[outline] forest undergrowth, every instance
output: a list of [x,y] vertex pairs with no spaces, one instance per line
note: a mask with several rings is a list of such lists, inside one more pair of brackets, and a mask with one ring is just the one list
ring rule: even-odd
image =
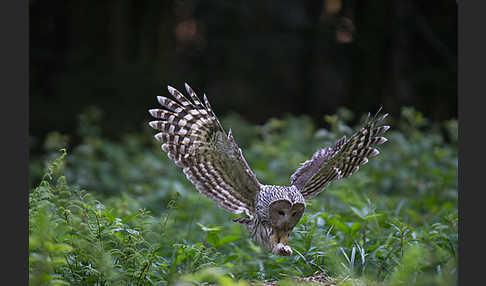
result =
[[[379,147],[380,153],[351,177],[333,183],[318,196],[308,201],[305,214],[292,233],[289,243],[295,254],[289,257],[279,257],[265,251],[253,242],[242,226],[230,221],[235,216],[226,212],[198,193],[179,168],[168,159],[146,123],[137,134],[126,134],[117,139],[104,138],[100,125],[104,116],[100,110],[93,108],[80,115],[76,135],[83,139],[80,145],[70,148],[71,134],[50,133],[44,142],[30,141],[43,147],[43,156],[31,156],[30,165],[29,226],[29,284],[34,285],[256,285],[273,282],[279,285],[297,285],[295,278],[325,275],[331,285],[456,285],[458,257],[457,166],[457,119],[434,124],[413,108],[403,108],[401,114],[392,115],[386,120],[391,129],[385,134],[389,141]],[[288,185],[292,172],[319,148],[329,146],[342,136],[351,134],[364,120],[343,107],[336,114],[325,116],[318,129],[309,118],[290,116],[269,120],[265,125],[250,125],[235,114],[221,121],[227,131],[230,127],[248,162],[262,184]]]

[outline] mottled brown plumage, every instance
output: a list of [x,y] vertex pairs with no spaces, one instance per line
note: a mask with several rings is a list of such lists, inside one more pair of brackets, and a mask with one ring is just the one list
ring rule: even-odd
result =
[[389,130],[389,126],[375,126],[388,115],[379,116],[379,110],[373,118],[368,117],[363,127],[348,139],[344,136],[331,147],[320,149],[291,176],[291,186],[261,185],[250,168],[230,131],[226,134],[205,96],[202,103],[189,85],[184,84],[191,100],[169,85],[168,90],[175,100],[160,95],[157,100],[166,109],[150,109],[150,114],[159,120],[149,122],[152,128],[161,131],[154,136],[162,144],[162,148],[176,165],[182,168],[187,177],[196,187],[198,191],[212,200],[223,209],[236,214],[244,213],[248,217],[238,218],[233,221],[246,225],[252,237],[266,249],[277,255],[292,255],[292,250],[287,244],[291,231],[300,220],[305,210],[305,200],[313,197],[323,190],[333,181],[350,176],[372,157],[380,154],[374,147],[386,142],[386,138],[378,136]]

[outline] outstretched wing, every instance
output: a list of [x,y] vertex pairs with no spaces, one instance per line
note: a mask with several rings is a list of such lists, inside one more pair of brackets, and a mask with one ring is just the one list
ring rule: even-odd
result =
[[379,151],[373,147],[388,141],[385,137],[378,136],[389,130],[389,126],[384,126],[376,127],[377,123],[389,115],[387,114],[378,116],[381,108],[371,120],[369,113],[364,126],[347,140],[345,136],[340,139],[331,147],[320,149],[313,155],[311,159],[303,163],[301,167],[297,169],[291,177],[291,184],[298,188],[306,200],[318,194],[332,182],[341,178],[346,178],[358,170],[360,165],[367,163],[368,159],[379,154]]
[[163,96],[158,96],[159,103],[167,109],[149,109],[150,114],[159,120],[149,122],[151,127],[162,132],[156,134],[155,138],[163,143],[162,148],[176,165],[182,168],[188,179],[195,185],[199,192],[211,199],[224,209],[233,213],[245,213],[251,217],[254,209],[254,203],[260,184],[244,158],[241,150],[235,142],[230,130],[227,136],[204,94],[204,105],[189,85],[185,84],[186,89],[192,100],[188,100],[185,96],[175,89],[168,86],[169,93],[177,100],[175,101]]

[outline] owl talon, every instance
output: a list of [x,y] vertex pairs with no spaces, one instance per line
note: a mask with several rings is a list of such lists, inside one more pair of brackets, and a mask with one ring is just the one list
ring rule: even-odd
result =
[[273,252],[274,254],[282,256],[288,256],[292,255],[292,249],[287,245],[281,244],[283,243],[279,243],[274,247]]

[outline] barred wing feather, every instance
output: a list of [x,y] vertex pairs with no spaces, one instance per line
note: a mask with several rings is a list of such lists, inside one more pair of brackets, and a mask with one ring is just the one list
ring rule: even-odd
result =
[[168,91],[177,101],[162,96],[158,96],[159,103],[167,109],[149,109],[151,116],[160,119],[149,123],[151,127],[162,132],[156,134],[155,138],[162,143],[162,148],[176,165],[182,168],[187,177],[196,187],[199,192],[211,199],[224,209],[233,213],[245,213],[251,217],[254,210],[254,203],[260,184],[244,158],[241,150],[236,143],[230,131],[227,136],[204,94],[202,103],[189,85],[185,84],[186,89],[192,101],[188,100],[185,96],[175,89],[169,86]]
[[381,108],[371,120],[369,113],[364,126],[347,140],[345,136],[338,140],[333,146],[321,149],[315,152],[311,159],[303,163],[301,167],[297,169],[291,177],[291,184],[297,187],[303,195],[305,199],[310,199],[319,193],[328,186],[331,182],[339,179],[348,177],[359,169],[359,166],[367,163],[369,158],[379,155],[379,151],[373,147],[388,141],[385,137],[378,136],[389,130],[389,126],[376,126],[378,122],[382,121],[389,114],[379,115]]

